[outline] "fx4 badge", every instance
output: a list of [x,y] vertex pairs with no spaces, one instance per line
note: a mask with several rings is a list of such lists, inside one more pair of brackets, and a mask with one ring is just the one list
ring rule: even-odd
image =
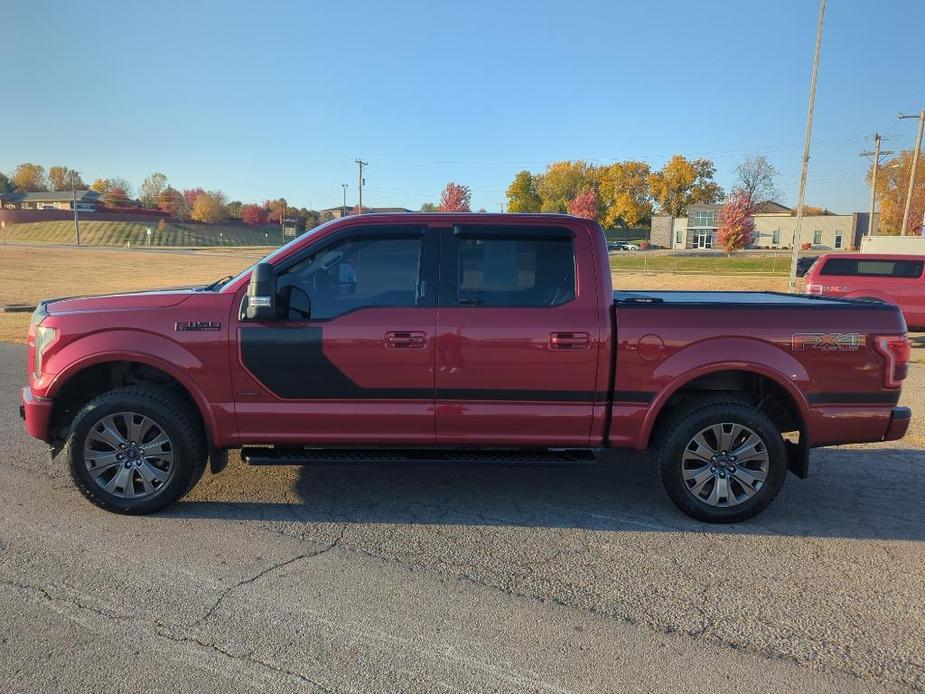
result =
[[862,340],[861,336],[856,333],[801,333],[792,335],[792,351],[802,351],[806,349],[815,349],[825,351],[845,352],[858,350]]
[[193,322],[175,322],[175,331],[219,331],[221,328],[221,323],[217,321],[197,321]]

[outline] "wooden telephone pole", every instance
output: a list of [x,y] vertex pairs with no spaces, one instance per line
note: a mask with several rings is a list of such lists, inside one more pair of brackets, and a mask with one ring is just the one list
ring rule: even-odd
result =
[[881,151],[881,135],[877,132],[874,137],[875,147],[873,152],[869,151],[861,152],[858,156],[872,157],[873,165],[871,188],[871,195],[869,217],[868,223],[867,236],[873,235],[873,224],[876,202],[876,186],[879,167],[881,158],[893,154],[893,151]]
[[789,292],[794,293],[796,286],[796,276],[797,264],[801,242],[801,229],[804,210],[804,204],[811,144],[816,88],[823,33],[823,27],[826,4],[826,0],[820,0],[816,40],[808,105],[802,161],[800,185],[798,197],[796,222],[792,242],[792,253],[789,283]]
[[364,166],[368,166],[368,162],[364,161],[358,158],[355,161],[358,165],[359,170],[358,177],[359,201],[358,214],[363,214],[363,187],[365,182],[363,174],[363,170]]
[[898,119],[905,119],[918,118],[919,122],[917,136],[913,156],[905,205],[902,225],[900,235],[906,235],[908,228],[910,213],[914,190],[918,162],[923,136],[923,130],[925,130],[925,109],[917,115],[909,115],[899,114]]

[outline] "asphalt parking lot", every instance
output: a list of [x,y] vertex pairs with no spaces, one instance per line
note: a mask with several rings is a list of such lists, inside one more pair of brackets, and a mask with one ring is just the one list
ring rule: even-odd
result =
[[[906,442],[813,451],[810,479],[789,478],[777,501],[760,518],[735,526],[708,526],[683,517],[667,500],[643,457],[609,457],[599,466],[579,470],[483,468],[249,468],[236,461],[218,477],[207,474],[186,500],[157,516],[131,518],[107,514],[81,499],[60,462],[51,466],[41,444],[25,436],[16,410],[26,348],[0,343],[0,682],[4,691],[194,690],[199,691],[640,691],[925,690],[925,463],[920,424]],[[904,402],[920,412],[925,392],[925,365],[914,364]]]

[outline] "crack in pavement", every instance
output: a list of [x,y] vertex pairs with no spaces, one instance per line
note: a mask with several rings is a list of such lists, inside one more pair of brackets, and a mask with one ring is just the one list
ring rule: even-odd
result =
[[175,636],[167,631],[158,628],[154,630],[157,635],[179,644],[194,644],[219,654],[224,657],[237,661],[242,661],[267,668],[275,672],[296,678],[311,685],[325,694],[334,694],[334,690],[329,689],[317,681],[300,672],[294,671],[267,661],[254,657],[254,652],[243,654],[236,654],[221,647],[214,643],[190,636]]
[[[86,611],[105,619],[120,622],[140,624],[149,623],[154,626],[154,634],[178,644],[194,644],[236,661],[242,661],[269,669],[276,673],[293,677],[311,685],[325,694],[334,694],[334,690],[328,688],[304,674],[255,657],[253,652],[246,654],[236,654],[216,644],[197,637],[184,635],[176,635],[171,632],[179,626],[164,622],[156,618],[141,619],[135,616],[115,613],[91,606],[71,595],[55,596],[44,586],[0,579],[0,584],[16,589],[37,594],[44,600],[53,604],[63,604],[77,609]],[[336,543],[312,555],[302,555],[273,566],[251,579],[242,582],[237,585],[243,585],[254,581],[273,570],[292,563],[302,558],[309,558],[328,552]]]
[[346,530],[346,525],[344,525],[335,539],[318,551],[311,553],[303,553],[272,565],[254,575],[226,588],[203,616],[188,625],[188,628],[199,627],[212,616],[231,592],[241,587],[252,584],[269,574],[301,560],[314,558],[325,554],[339,546]]

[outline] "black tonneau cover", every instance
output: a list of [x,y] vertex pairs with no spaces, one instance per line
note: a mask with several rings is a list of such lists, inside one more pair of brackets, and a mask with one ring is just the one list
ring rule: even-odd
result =
[[621,290],[612,292],[614,304],[618,306],[646,306],[657,307],[693,306],[707,308],[745,307],[750,308],[807,308],[856,309],[861,308],[891,310],[898,310],[896,306],[876,301],[854,300],[773,292],[701,291],[628,291]]

